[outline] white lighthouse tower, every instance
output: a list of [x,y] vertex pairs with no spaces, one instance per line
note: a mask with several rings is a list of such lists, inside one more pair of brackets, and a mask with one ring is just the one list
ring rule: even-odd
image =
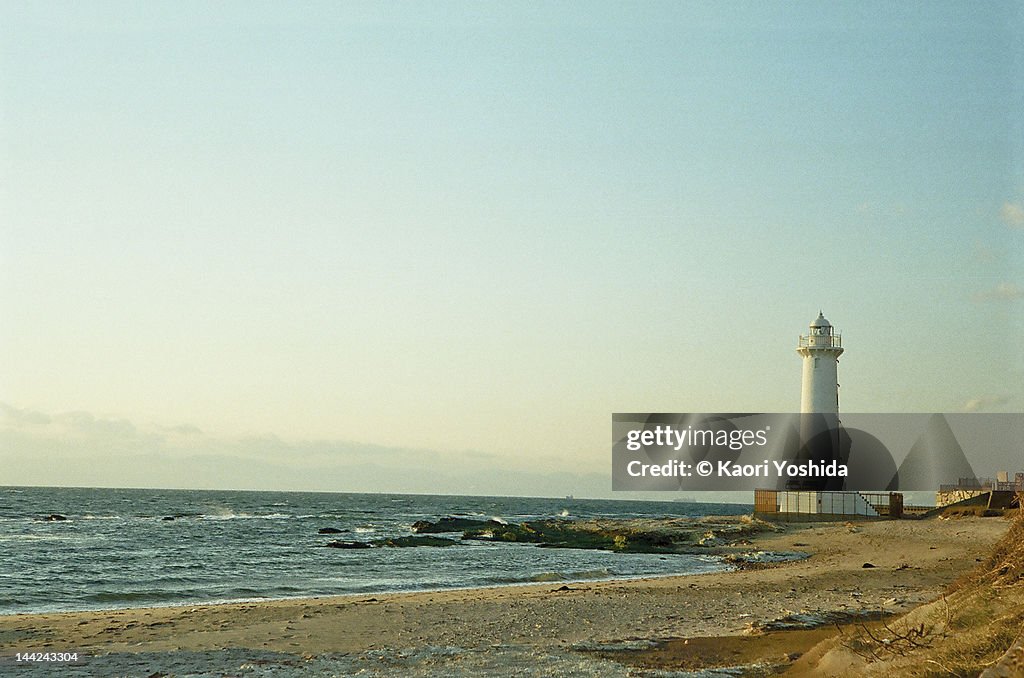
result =
[[799,336],[797,351],[803,360],[801,406],[801,414],[825,414],[838,415],[839,408],[838,397],[838,358],[844,351],[841,340],[841,335],[835,332],[831,324],[819,310],[819,316],[809,324],[809,334]]

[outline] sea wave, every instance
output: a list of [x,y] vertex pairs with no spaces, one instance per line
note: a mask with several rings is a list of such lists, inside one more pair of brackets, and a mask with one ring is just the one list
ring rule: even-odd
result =
[[0,535],[0,542],[19,542],[42,541],[52,541],[71,542],[80,541],[82,540],[62,534],[18,534],[16,535]]
[[535,574],[528,578],[528,581],[539,582],[568,581],[577,581],[582,580],[611,578],[616,574],[608,568],[599,568],[599,569],[571,572],[563,572],[555,571]]
[[254,516],[249,513],[235,513],[226,511],[224,512],[220,512],[209,514],[200,514],[198,517],[202,520],[231,520],[252,518]]
[[[403,548],[373,549],[351,552],[324,549],[316,530],[327,525],[354,531],[348,537],[366,540],[380,536],[405,536],[416,519],[433,520],[456,513],[477,518],[512,522],[554,516],[569,505],[558,499],[407,496],[396,502],[390,495],[297,494],[214,491],[39,488],[24,492],[2,494],[4,522],[0,522],[1,570],[17,576],[4,578],[0,613],[186,604],[238,598],[274,598],[345,593],[362,593],[557,582],[553,588],[575,581],[656,576],[734,567],[717,559],[706,561],[690,556],[662,556],[573,549],[539,549],[527,543],[469,542],[452,549]],[[587,520],[600,513],[661,517],[673,506],[663,503],[576,500],[571,505],[572,517]],[[73,511],[72,520],[48,522],[43,519],[63,508]],[[40,582],[46,579],[51,595],[39,596]],[[57,584],[63,589],[59,599],[52,592]]]
[[281,520],[292,519],[296,517],[294,514],[280,513],[260,514],[256,514],[244,512],[234,513],[228,512],[226,513],[201,514],[197,517],[204,520]]
[[155,602],[165,602],[177,600],[187,600],[195,595],[189,591],[178,592],[158,589],[154,590],[127,592],[99,592],[83,596],[83,600],[100,604],[119,603]]

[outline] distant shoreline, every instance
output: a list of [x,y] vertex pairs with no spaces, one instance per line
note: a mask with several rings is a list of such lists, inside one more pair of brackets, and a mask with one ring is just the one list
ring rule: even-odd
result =
[[[569,495],[539,495],[463,494],[395,491],[319,490],[228,488],[147,487],[52,485],[19,485],[0,485],[0,491],[11,490],[106,490],[133,492],[163,492],[239,493],[315,495],[392,496],[397,497],[495,499],[507,500],[512,499],[592,502],[611,501],[615,502],[724,504],[734,506],[753,507],[752,501],[726,501],[719,499],[704,501],[697,499],[692,494],[678,500],[673,498],[674,492],[669,491],[661,492],[666,498],[612,496],[608,497],[597,497]],[[735,494],[749,495],[747,491],[739,491]],[[721,494],[721,492],[706,492],[705,494]],[[645,495],[654,494],[648,490]]]

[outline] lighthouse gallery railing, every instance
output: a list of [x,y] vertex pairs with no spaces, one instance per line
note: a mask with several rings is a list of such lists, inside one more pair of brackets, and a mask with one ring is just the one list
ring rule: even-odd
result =
[[842,348],[841,335],[837,334],[832,335],[820,335],[816,336],[804,335],[799,335],[798,348]]

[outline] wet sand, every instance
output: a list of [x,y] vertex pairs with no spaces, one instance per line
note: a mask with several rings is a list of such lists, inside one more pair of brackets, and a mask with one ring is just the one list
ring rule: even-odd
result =
[[[761,634],[760,649],[750,652],[751,642],[735,639],[778,619],[800,612],[868,611],[903,612],[938,595],[940,588],[971,568],[1006,531],[1009,522],[994,517],[942,520],[790,525],[780,532],[757,535],[746,549],[810,552],[808,560],[727,572],[651,579],[352,596],[229,604],[0,617],[0,655],[7,663],[16,652],[78,651],[81,664],[59,669],[65,675],[158,675],[230,671],[238,675],[343,675],[360,671],[365,675],[640,675],[648,669],[694,668],[694,660],[671,660],[672,653],[704,656],[703,665],[726,665],[738,656],[747,664],[754,654],[794,660],[816,634]],[[724,651],[694,653],[685,639]],[[748,649],[736,656],[723,650],[741,644]]]

